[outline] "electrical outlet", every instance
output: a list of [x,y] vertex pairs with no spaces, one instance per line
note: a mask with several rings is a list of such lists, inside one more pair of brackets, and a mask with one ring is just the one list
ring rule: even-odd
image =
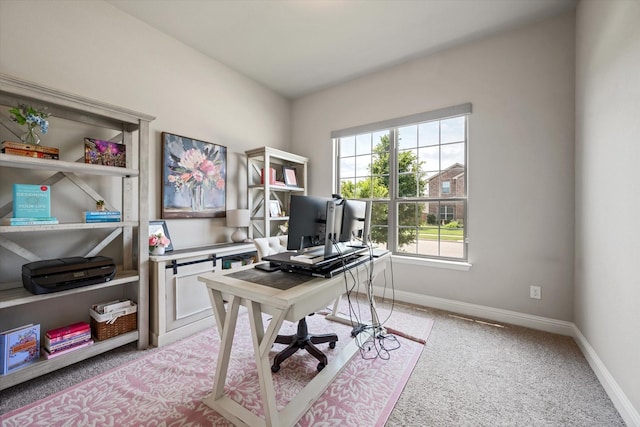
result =
[[541,287],[539,286],[532,286],[534,285],[530,286],[530,298],[535,299],[541,299]]

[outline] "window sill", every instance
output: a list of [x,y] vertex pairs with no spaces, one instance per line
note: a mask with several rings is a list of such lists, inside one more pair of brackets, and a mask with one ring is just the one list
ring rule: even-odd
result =
[[472,264],[465,262],[438,260],[420,258],[403,256],[399,255],[393,255],[393,262],[401,264],[416,265],[427,267],[439,268],[446,269],[462,271],[469,271],[472,266]]

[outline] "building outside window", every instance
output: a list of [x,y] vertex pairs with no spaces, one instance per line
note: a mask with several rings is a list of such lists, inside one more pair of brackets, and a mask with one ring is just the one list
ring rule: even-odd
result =
[[398,254],[419,257],[453,260],[467,260],[467,252],[465,223],[467,219],[467,153],[468,117],[471,111],[471,104],[464,104],[459,106],[332,132],[335,151],[335,168],[337,191],[345,198],[372,200],[372,226],[370,240],[379,247],[384,247]]

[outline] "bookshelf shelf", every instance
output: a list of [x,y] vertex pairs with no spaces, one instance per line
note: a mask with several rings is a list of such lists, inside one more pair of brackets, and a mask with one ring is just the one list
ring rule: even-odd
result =
[[47,225],[8,226],[0,226],[0,233],[15,233],[32,232],[55,231],[82,230],[118,228],[138,226],[136,221],[122,221],[120,222],[83,223],[67,223]]
[[21,383],[28,380],[54,371],[67,366],[130,343],[139,340],[139,335],[138,331],[132,331],[104,341],[96,341],[93,345],[70,352],[53,359],[48,360],[43,358],[25,368],[13,372],[6,375],[0,376],[0,389],[4,389]]
[[12,307],[58,298],[63,298],[70,295],[94,291],[95,290],[136,282],[140,279],[136,271],[119,271],[114,279],[108,282],[82,287],[64,291],[47,294],[35,295],[23,288],[22,283],[16,282],[7,284],[10,288],[0,291],[0,309]]
[[0,166],[25,169],[87,174],[92,175],[110,176],[133,177],[138,176],[140,172],[136,169],[125,168],[81,163],[77,162],[69,162],[61,160],[55,160],[26,157],[0,153]]

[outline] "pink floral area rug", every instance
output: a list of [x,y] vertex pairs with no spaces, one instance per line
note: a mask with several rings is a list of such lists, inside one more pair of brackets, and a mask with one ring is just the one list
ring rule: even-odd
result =
[[[151,351],[147,355],[51,396],[2,416],[2,426],[225,426],[233,425],[202,402],[213,388],[213,379],[220,342],[217,329],[211,328],[165,347]],[[389,319],[411,328],[404,335],[420,338],[412,340],[389,332],[386,337],[362,343],[361,352],[356,354],[305,415],[298,422],[297,426],[384,426],[420,355],[433,325],[433,320],[421,316],[394,312]],[[228,379],[225,388],[226,394],[256,414],[262,416],[263,411],[247,313],[241,309],[233,345]],[[317,361],[301,349],[281,365],[280,372],[273,374],[279,411],[316,375]],[[320,345],[331,363],[333,357],[351,340],[351,326],[330,321],[321,315],[307,317],[310,333],[336,332],[340,338],[335,349]],[[289,330],[280,333],[295,333],[296,323],[283,326]],[[284,347],[276,343],[271,353],[271,358]]]

